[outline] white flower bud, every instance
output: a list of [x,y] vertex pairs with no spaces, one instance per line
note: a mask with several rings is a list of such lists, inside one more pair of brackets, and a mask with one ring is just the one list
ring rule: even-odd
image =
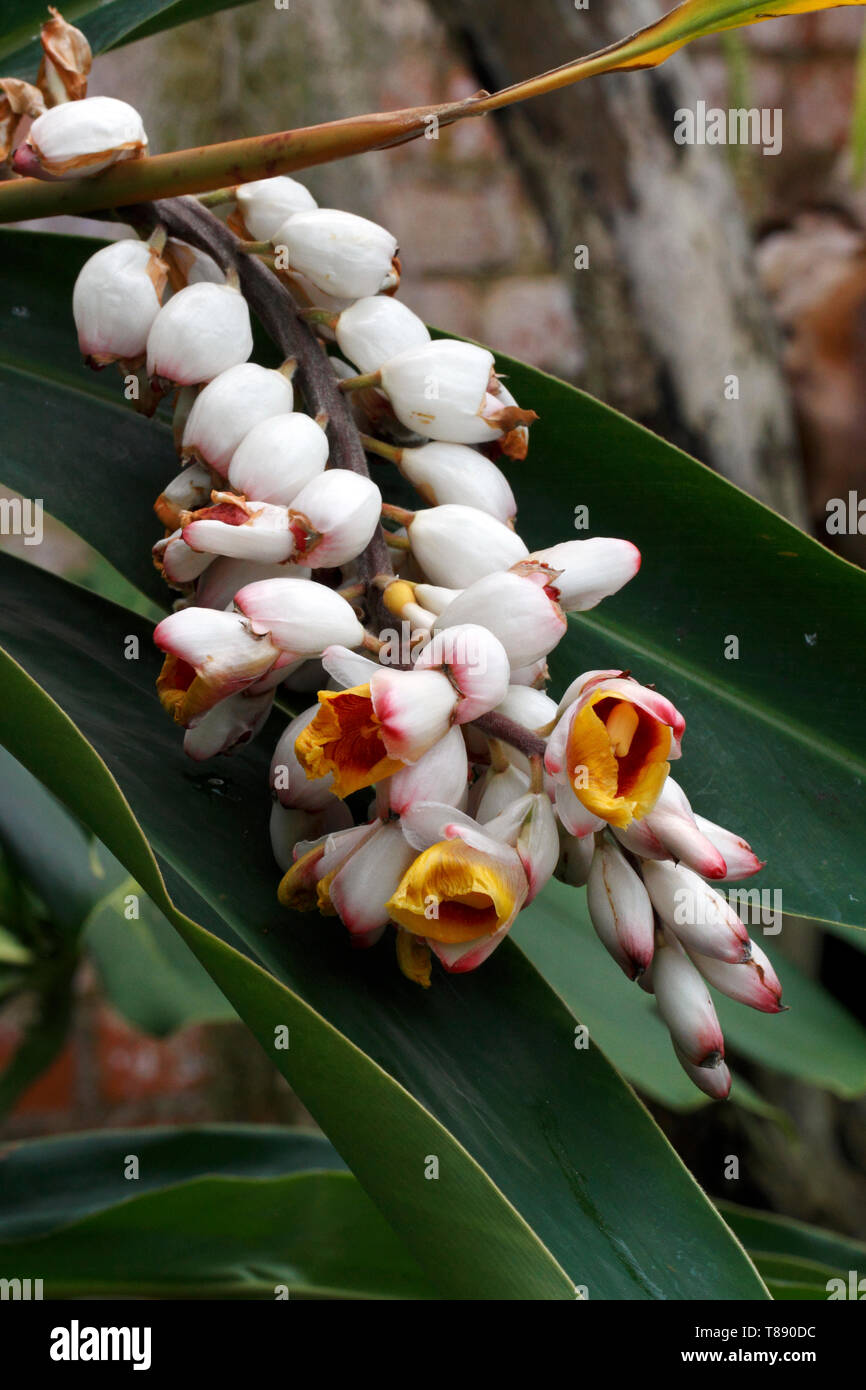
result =
[[593,925],[604,946],[626,975],[633,980],[644,972],[652,959],[654,946],[654,917],[652,904],[644,883],[618,848],[604,840],[600,840],[595,848],[587,884],[587,905]]
[[466,445],[437,442],[431,442],[417,448],[408,447],[401,449],[398,464],[400,471],[413,485],[422,497],[432,505],[451,503],[475,507],[492,515],[504,523],[511,523],[516,515],[517,505],[508,481],[498,467],[483,455]]
[[381,386],[388,396],[397,417],[404,425],[433,440],[469,444],[476,444],[496,439],[501,432],[482,418],[488,388],[494,369],[494,357],[488,350],[472,344],[446,339],[409,349],[385,362],[381,368]]
[[95,366],[103,366],[118,359],[134,363],[143,357],[151,327],[159,312],[167,277],[167,266],[151,247],[141,241],[124,239],[102,248],[87,260],[78,275],[73,291],[73,311],[81,353]]
[[249,620],[253,633],[270,633],[275,644],[294,658],[320,656],[327,647],[336,644],[351,648],[362,644],[365,630],[348,602],[333,590],[315,582],[302,579],[282,578],[250,583],[235,595],[236,606]]
[[415,850],[407,843],[397,822],[380,825],[345,861],[328,885],[328,898],[352,936],[362,936],[389,922],[389,912],[386,906],[415,857]]
[[471,801],[474,817],[481,825],[486,825],[501,815],[528,791],[529,779],[525,772],[509,762],[505,767],[500,769],[492,767],[487,769],[473,786]]
[[238,211],[243,223],[243,229],[251,240],[262,241],[271,239],[290,217],[298,213],[316,209],[317,205],[315,198],[302,184],[287,176],[278,176],[241,185],[234,191]]
[[333,774],[329,772],[321,778],[308,779],[295,753],[295,743],[299,735],[316,716],[320,708],[317,702],[294,718],[286,727],[275,748],[270,767],[270,785],[282,805],[316,812],[323,809],[333,801]]
[[156,315],[147,340],[147,371],[150,378],[162,378],[180,385],[208,382],[229,368],[247,361],[252,351],[253,341],[248,307],[243,296],[229,285],[198,283],[186,287],[173,296]]
[[477,580],[495,572],[507,570],[527,555],[526,546],[515,532],[487,513],[463,505],[447,504],[416,512],[409,527],[409,537],[413,555],[431,584],[464,589]]
[[252,363],[244,362],[223,371],[205,386],[193,403],[182,437],[182,456],[200,459],[224,477],[232,456],[249,431],[263,420],[292,411],[294,397],[291,381],[282,371],[264,368]]
[[550,581],[565,612],[589,610],[606,598],[619,591],[639,570],[641,562],[640,552],[631,542],[614,538],[597,537],[586,540],[567,541],[533,553],[531,559],[541,562],[560,574]]
[[138,158],[147,152],[147,138],[139,113],[125,102],[109,97],[96,96],[68,102],[52,107],[33,122],[24,145],[17,150],[12,166],[21,174],[64,179],[93,175],[119,161]]
[[470,585],[449,604],[437,619],[435,629],[440,630],[461,622],[477,622],[488,628],[497,636],[507,652],[510,663],[517,668],[527,666],[545,656],[556,646],[567,630],[567,621],[560,607],[548,590],[549,571],[544,567],[518,565],[517,572],[506,571],[489,574]]
[[[332,209],[316,209],[291,216],[271,237],[276,253],[278,267],[304,274],[316,287],[333,296],[354,299],[376,294],[399,283],[399,272],[394,265],[398,244],[391,233],[377,224],[349,212]],[[286,264],[279,263],[282,249]]]
[[294,540],[293,559],[315,568],[340,566],[357,557],[370,541],[379,523],[382,501],[378,487],[368,477],[341,469],[333,469],[313,478],[295,497],[289,511],[289,524]]
[[509,684],[505,697],[496,708],[498,712],[536,733],[549,726],[556,717],[557,705],[544,691],[524,685],[517,685]]
[[177,721],[186,727],[221,700],[258,681],[282,657],[278,646],[266,636],[255,636],[243,615],[187,606],[163,619],[154,630],[154,642],[168,655],[157,684],[161,700]]
[[715,1068],[724,1057],[724,1041],[714,1006],[703,979],[673,935],[665,930],[663,943],[657,945],[653,959],[651,982],[661,1016],[667,1027],[677,1050],[691,1066]]
[[286,506],[290,505],[307,483],[324,472],[329,454],[328,440],[324,430],[308,415],[298,412],[276,414],[253,427],[237,447],[228,467],[228,478],[233,490],[251,499]]
[[419,803],[434,801],[462,809],[466,806],[469,769],[465,743],[460,728],[453,727],[416,762],[396,772],[380,785],[387,796],[387,809],[401,817]]
[[152,549],[154,561],[168,583],[173,586],[183,586],[196,580],[211,563],[212,555],[195,552],[184,538],[181,530],[177,530],[169,536],[157,542]]
[[341,352],[357,366],[359,372],[364,374],[376,371],[389,359],[411,348],[430,342],[430,334],[422,320],[404,304],[389,296],[374,295],[361,298],[340,313],[336,320],[335,335]]
[[290,558],[294,548],[294,538],[291,532],[289,515],[285,508],[263,503],[250,503],[226,493],[215,493],[216,505],[196,513],[183,529],[183,541],[196,552],[241,560],[252,560],[264,565],[277,565]]
[[667,861],[647,860],[642,863],[642,874],[654,906],[660,917],[687,949],[735,964],[749,961],[751,950],[747,929],[724,897],[693,871],[682,864]]

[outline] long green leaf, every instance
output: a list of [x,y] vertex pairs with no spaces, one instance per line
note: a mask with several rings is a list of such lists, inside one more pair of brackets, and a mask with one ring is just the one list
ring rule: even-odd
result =
[[21,1144],[0,1157],[0,1278],[42,1279],[42,1297],[247,1297],[437,1298],[438,1294],[417,1265],[326,1141],[314,1135],[270,1128],[206,1126],[186,1130],[121,1131]]
[[[5,662],[0,738],[103,838],[179,930],[262,1042],[366,1188],[433,1278],[456,1297],[572,1297],[574,1285],[588,1285],[592,1297],[668,1298],[761,1296],[761,1285],[662,1136],[597,1050],[575,1048],[575,1020],[511,944],[472,979],[441,979],[425,994],[400,977],[387,946],[362,956],[348,950],[341,932],[319,918],[286,917],[275,905],[266,824],[266,740],[227,763],[219,793],[185,761],[172,725],[163,719],[151,692],[157,663],[143,637],[140,661],[124,662],[121,642],[131,616],[23,564],[0,562],[2,624],[9,650],[90,738],[130,800],[127,807],[117,786],[62,712],[10,661]],[[271,974],[216,938],[221,919]],[[168,898],[132,812],[136,814],[168,874],[174,903]],[[290,1048],[273,1048],[279,1027],[290,1028]],[[439,1159],[439,1178],[424,1178],[431,1156]],[[63,606],[63,625],[41,616]],[[195,925],[184,912],[203,916],[211,932]]]

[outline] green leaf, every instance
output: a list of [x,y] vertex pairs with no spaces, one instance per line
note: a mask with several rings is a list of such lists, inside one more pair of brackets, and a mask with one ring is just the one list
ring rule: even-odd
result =
[[0,841],[21,875],[33,887],[47,910],[52,921],[68,937],[74,937],[104,890],[100,867],[94,857],[90,840],[54,797],[19,763],[4,750],[0,749]]
[[[127,877],[98,905],[87,922],[84,940],[89,955],[93,958],[110,1001],[134,1027],[159,1037],[195,1023],[236,1020],[236,1013],[161,912],[143,895],[134,880]],[[138,898],[138,917],[130,919],[125,914],[125,901],[131,893]]]
[[[95,56],[117,46],[183,23],[212,14],[250,0],[68,0],[62,7],[63,17],[84,31]],[[0,70],[3,76],[20,76],[34,81],[42,53],[39,37],[40,25],[49,17],[47,4],[42,0],[3,0],[0,4]]]
[[866,1243],[802,1222],[720,1200],[717,1205],[725,1219],[746,1247],[752,1252],[810,1262],[834,1274],[840,1274],[855,1269],[866,1275]]
[[[572,1298],[574,1284],[588,1284],[591,1296],[632,1298],[761,1297],[760,1282],[662,1136],[597,1049],[574,1048],[575,1020],[510,942],[477,976],[436,980],[436,988],[424,993],[399,976],[388,946],[363,954],[349,950],[342,931],[323,918],[289,917],[276,907],[268,841],[266,778],[269,735],[220,768],[220,792],[185,759],[175,730],[159,709],[151,691],[157,664],[141,620],[16,561],[0,561],[0,617],[9,649],[90,738],[129,798],[129,808],[100,761],[56,706],[10,661],[5,662],[0,738],[106,842],[190,944],[426,1270],[450,1297]],[[122,640],[132,621],[142,637],[140,661],[123,661]],[[170,901],[131,812],[137,815],[169,879]],[[225,925],[271,974],[218,939]],[[64,626],[35,620],[62,607]],[[431,1155],[439,1159],[438,1181],[423,1176]],[[289,1028],[290,1047],[274,1047],[280,1029]],[[640,1154],[640,1184],[634,1182],[634,1162]]]
[[[498,354],[497,361],[518,401],[537,410],[530,463],[508,469],[519,505],[519,531],[533,549],[582,532],[571,529],[576,506],[588,506],[591,534],[627,536],[642,549],[642,571],[626,589],[589,614],[577,616],[550,664],[560,691],[581,670],[610,666],[629,670],[666,691],[690,723],[676,773],[701,814],[743,833],[769,865],[757,883],[780,891],[788,914],[866,927],[866,856],[861,855],[859,826],[866,818],[866,727],[860,716],[866,629],[866,576],[684,453],[595,400],[552,377]],[[92,396],[107,389],[81,368],[74,379],[76,351],[69,304],[74,277],[94,243],[81,240],[4,232],[0,236],[0,325],[8,331],[7,367],[0,368],[0,398],[15,399],[0,481],[27,493],[37,476],[49,511],[84,536],[145,594],[161,597],[145,539],[159,534],[151,514],[152,498],[176,470],[169,432],[116,404],[98,412]],[[42,450],[37,424],[67,441],[68,452]],[[724,659],[727,636],[739,638],[739,660]],[[81,390],[66,391],[66,379],[82,382]],[[14,306],[28,307],[28,317],[14,317]]]
[[[286,1286],[291,1295],[356,1298],[437,1298],[437,1292],[351,1175],[325,1140],[312,1134],[251,1126],[205,1126],[193,1129],[107,1132],[17,1145],[0,1160],[0,1277],[42,1278],[44,1298],[111,1296],[275,1298],[278,1287]],[[138,1177],[128,1178],[132,1156],[138,1161]]]

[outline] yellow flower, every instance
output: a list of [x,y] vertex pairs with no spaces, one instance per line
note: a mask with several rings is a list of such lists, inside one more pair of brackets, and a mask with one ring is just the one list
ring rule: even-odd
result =
[[511,924],[525,901],[527,890],[526,878],[516,852],[502,845],[502,854],[490,854],[474,848],[458,838],[439,842],[425,850],[413,861],[387,906],[392,919],[414,935],[449,944],[459,944],[490,935]]
[[578,799],[589,811],[615,826],[627,827],[633,819],[640,819],[652,809],[668,776],[672,729],[640,704],[601,688],[575,714],[568,736],[566,748],[566,764],[569,780]]
[[309,780],[317,779],[333,773],[333,792],[340,798],[389,776],[404,766],[401,761],[389,756],[382,737],[380,721],[375,716],[369,683],[338,692],[320,691],[318,695],[320,710],[295,741],[295,753]]

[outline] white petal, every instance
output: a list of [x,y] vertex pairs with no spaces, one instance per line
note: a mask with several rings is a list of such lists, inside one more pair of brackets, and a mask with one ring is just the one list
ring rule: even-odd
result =
[[161,377],[182,385],[209,381],[225,370],[248,359],[253,347],[249,310],[242,295],[227,285],[200,283],[188,286],[177,293],[161,308],[152,325],[147,342],[147,369],[149,377]]
[[270,417],[291,412],[293,404],[293,388],[290,380],[279,371],[264,368],[252,363],[242,362],[220,373],[196,397],[183,432],[182,451],[185,455],[196,455],[224,477],[233,454],[244,438],[254,426]]
[[388,359],[406,350],[430,342],[430,335],[423,321],[404,304],[390,296],[374,295],[359,298],[339,315],[336,327],[336,339],[341,352],[353,362],[361,374],[375,372]]
[[347,601],[332,590],[312,580],[290,579],[269,579],[247,585],[235,595],[235,604],[247,617],[254,632],[270,632],[276,645],[295,656],[321,656],[327,647],[338,644],[350,647],[358,646],[363,642],[364,629]]
[[468,507],[450,504],[417,511],[409,529],[412,553],[428,579],[435,585],[464,588],[487,575],[504,570],[527,556],[526,546],[516,533],[487,513]]
[[235,191],[235,198],[250,239],[258,241],[269,240],[292,215],[317,208],[316,199],[302,184],[287,176],[276,176],[268,179],[253,181],[239,186]]
[[275,414],[255,425],[244,437],[237,447],[228,466],[228,478],[232,489],[250,499],[288,507],[307,483],[325,471],[330,448],[325,433],[313,419],[300,412]]

